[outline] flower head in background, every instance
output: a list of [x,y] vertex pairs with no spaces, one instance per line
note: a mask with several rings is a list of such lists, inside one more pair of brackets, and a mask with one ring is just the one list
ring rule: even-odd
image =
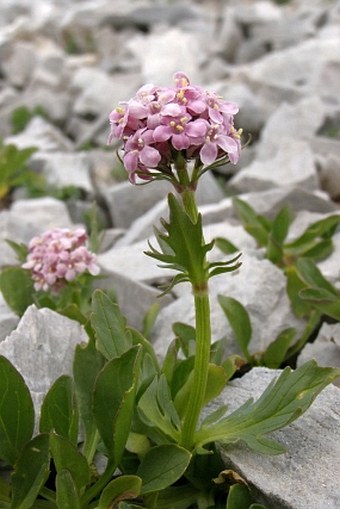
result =
[[136,183],[137,176],[144,180],[151,180],[160,176],[165,176],[171,180],[174,166],[178,160],[193,161],[196,167],[213,166],[222,160],[236,165],[240,156],[241,144],[240,138],[242,131],[234,128],[234,116],[238,111],[237,105],[223,100],[217,95],[198,86],[191,85],[188,77],[183,72],[177,72],[174,77],[175,85],[171,87],[160,87],[152,85],[144,85],[131,100],[121,102],[111,113],[109,118],[111,127],[109,142],[116,138],[123,141],[123,162],[132,183]]
[[96,262],[96,256],[86,248],[87,234],[83,228],[79,228],[74,231],[64,228],[56,228],[58,229],[49,230],[38,236],[32,238],[28,246],[28,253],[26,262],[21,266],[31,271],[33,281],[36,290],[50,291],[57,293],[69,282],[73,280],[80,274],[88,272],[92,275],[97,275],[100,270]]

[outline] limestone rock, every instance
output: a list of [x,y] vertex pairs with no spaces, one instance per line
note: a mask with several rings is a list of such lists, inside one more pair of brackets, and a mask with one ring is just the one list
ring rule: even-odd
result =
[[73,146],[71,141],[63,135],[61,131],[45,120],[41,117],[34,117],[30,122],[24,131],[16,135],[10,136],[4,139],[5,144],[13,144],[21,149],[31,147],[36,147],[42,151],[71,151]]
[[55,152],[51,153],[47,152],[38,152],[37,154],[33,154],[30,166],[44,175],[48,183],[60,188],[71,186],[81,189],[89,193],[93,193],[92,184],[90,178],[90,160],[85,152],[70,153],[66,152]]
[[293,186],[311,191],[316,191],[319,187],[318,178],[313,156],[308,144],[302,141],[295,141],[291,139],[281,142],[277,151],[273,157],[260,158],[255,160],[249,167],[244,168],[230,180],[229,184],[232,189],[241,192],[259,191],[278,187]]
[[[320,366],[340,368],[340,322],[333,324],[323,323],[317,337],[313,343],[307,343],[298,357],[297,364],[299,366],[312,359],[315,359]],[[340,379],[335,380],[335,384],[340,387]]]
[[72,227],[72,223],[65,204],[62,202],[53,198],[46,197],[28,200],[19,200],[15,202],[10,210],[5,210],[0,212],[0,266],[16,264],[17,262],[15,253],[6,242],[6,239],[12,240],[18,243],[24,242],[26,245],[32,237],[48,229],[58,227]]
[[5,340],[0,343],[0,354],[5,356],[16,368],[24,378],[32,394],[37,415],[43,398],[55,380],[60,376],[66,374],[71,374],[75,346],[82,342],[87,342],[88,338],[82,326],[77,322],[69,319],[47,308],[38,309],[33,305],[26,310],[17,327]]
[[0,343],[15,329],[19,321],[19,317],[10,309],[3,297],[2,293],[0,291]]

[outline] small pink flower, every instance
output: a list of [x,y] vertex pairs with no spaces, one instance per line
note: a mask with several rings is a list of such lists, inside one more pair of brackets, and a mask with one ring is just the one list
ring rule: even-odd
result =
[[149,130],[139,130],[125,142],[125,154],[123,158],[124,164],[129,173],[133,173],[137,171],[139,166],[143,165],[144,167],[155,168],[160,161],[161,156],[157,149],[150,145],[154,143],[153,132]]
[[173,117],[166,116],[163,119],[164,124],[157,127],[154,131],[154,139],[158,142],[162,142],[171,139],[173,147],[177,150],[187,149],[191,144],[193,139],[195,139],[204,136],[207,130],[207,126],[205,120],[199,119],[190,121],[192,117],[189,115],[183,112],[183,116]]
[[225,153],[229,154],[230,161],[232,157],[235,161],[237,157],[233,158],[233,155],[239,154],[239,142],[232,137],[233,136],[228,135],[220,124],[216,124],[211,126],[207,131],[207,134],[201,148],[199,153],[202,163],[206,165],[210,165],[214,162]]
[[87,271],[93,275],[97,275],[100,270],[97,264],[95,255],[86,248],[85,244],[87,240],[87,236],[86,231],[82,228],[72,231],[68,229],[61,229],[57,228],[46,232],[39,236],[34,237],[29,244],[29,250],[26,262],[21,266],[31,271],[33,281],[36,290],[50,291],[57,293],[67,282],[75,279],[78,275]]

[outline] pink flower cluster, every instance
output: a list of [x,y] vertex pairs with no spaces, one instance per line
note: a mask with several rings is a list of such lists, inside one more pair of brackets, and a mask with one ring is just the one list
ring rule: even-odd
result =
[[214,93],[205,90],[200,87],[191,85],[187,76],[183,72],[179,72],[174,75],[175,87],[167,88],[151,85],[146,85],[139,89],[135,97],[128,101],[120,102],[110,115],[111,132],[109,138],[109,144],[115,138],[122,139],[124,143],[123,163],[129,174],[130,180],[134,183],[137,175],[146,180],[151,178],[151,169],[169,173],[173,161],[176,157],[176,152],[180,151],[186,160],[195,159],[202,165],[210,165],[220,158],[227,156],[232,164],[236,164],[239,160],[241,145],[240,140],[241,130],[237,131],[234,127],[234,116],[238,111],[237,105],[223,100]]
[[79,228],[74,231],[67,229],[58,228],[53,230],[49,230],[42,234],[31,239],[28,248],[29,248],[27,260],[21,267],[31,270],[34,286],[36,290],[51,291],[57,293],[67,282],[75,279],[77,275],[87,271],[93,275],[97,275],[100,270],[97,264],[95,255],[87,249],[85,245],[87,238],[86,232],[83,228]]

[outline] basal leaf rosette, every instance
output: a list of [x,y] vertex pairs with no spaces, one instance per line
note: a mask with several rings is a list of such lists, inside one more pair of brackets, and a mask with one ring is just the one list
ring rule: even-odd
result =
[[238,105],[224,100],[215,93],[191,84],[188,77],[182,72],[177,72],[174,76],[175,85],[171,87],[163,87],[147,84],[140,88],[134,97],[127,101],[120,102],[110,115],[111,132],[109,138],[109,144],[115,139],[123,140],[123,163],[132,183],[138,183],[138,178],[144,181],[159,179],[166,179],[171,181],[179,192],[186,183],[182,181],[181,171],[189,161],[193,164],[190,183],[195,188],[198,179],[206,170],[228,162],[236,165],[240,155],[242,130],[236,130],[234,126],[234,116],[238,111]]

